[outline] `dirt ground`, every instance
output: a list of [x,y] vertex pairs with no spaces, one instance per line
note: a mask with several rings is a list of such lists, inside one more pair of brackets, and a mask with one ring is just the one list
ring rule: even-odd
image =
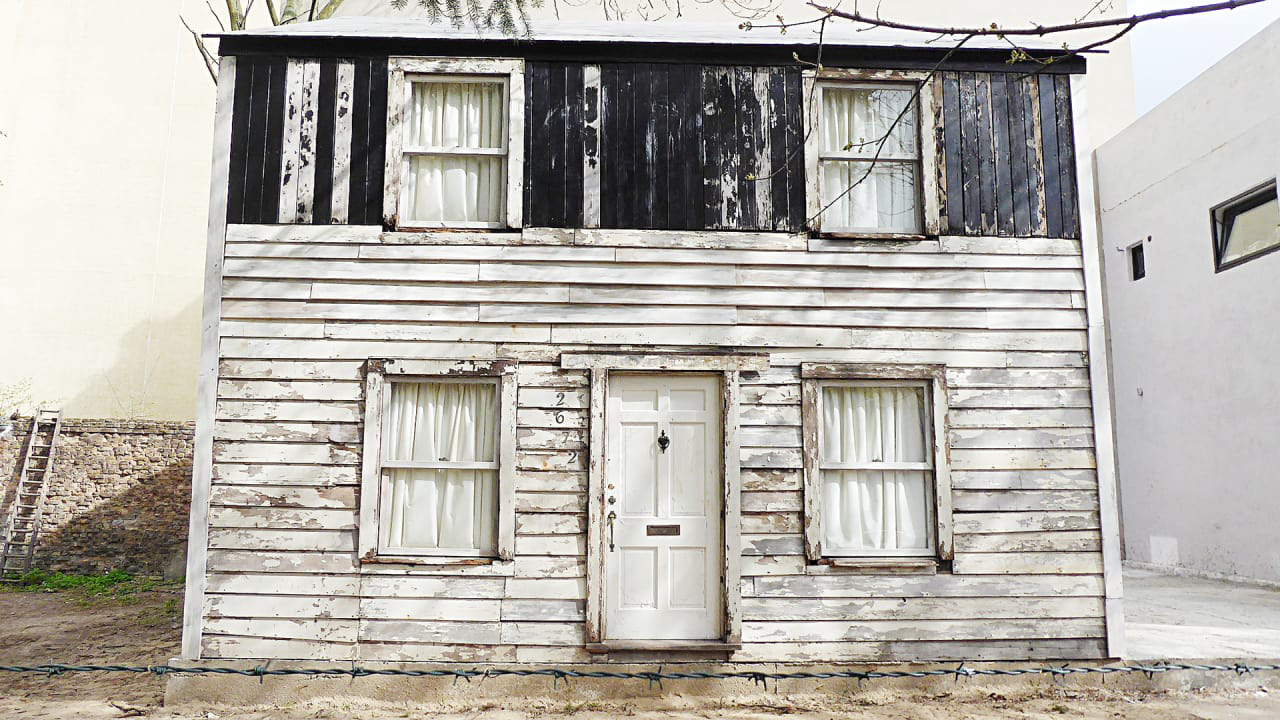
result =
[[[1065,718],[1091,720],[1243,720],[1280,718],[1280,691],[1240,690],[1209,692],[1137,692],[1077,687],[1069,682],[1043,690],[995,691],[961,683],[951,692],[922,694],[873,688],[854,695],[797,696],[775,693],[723,702],[681,698],[676,687],[661,709],[635,701],[573,703],[560,700],[514,700],[508,704],[477,703],[467,707],[410,705],[337,698],[266,707],[236,708],[216,706],[162,707],[164,679],[147,675],[93,673],[51,677],[0,673],[0,718],[55,720],[93,720],[128,717],[171,718],[178,720],[275,720],[427,718],[438,720],[523,720],[527,718],[598,720],[627,717],[639,720],[725,718],[733,720],[864,718],[868,720],[962,720]],[[100,599],[89,603],[72,593],[0,593],[0,663],[29,665],[49,662],[155,664],[176,656],[179,636],[177,612],[179,589],[146,592],[126,601]]]

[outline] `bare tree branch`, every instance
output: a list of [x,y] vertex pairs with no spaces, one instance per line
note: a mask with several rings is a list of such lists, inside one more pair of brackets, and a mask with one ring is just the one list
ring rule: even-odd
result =
[[[226,27],[223,23],[221,17],[219,16],[209,0],[206,0],[206,5],[220,28],[224,32],[226,31]],[[190,30],[189,26],[187,30]]]
[[344,0],[329,0],[315,16],[316,21],[330,18],[333,14],[342,5]]
[[180,15],[179,19],[191,35],[212,79],[216,85],[217,79],[217,60],[208,49],[199,33],[192,29],[188,23]]
[[281,24],[280,15],[273,0],[266,0],[268,10],[271,22],[275,27]]
[[239,30],[244,28],[245,22],[245,12],[239,0],[226,0],[228,12],[229,25],[232,30]]
[[879,16],[868,16],[856,10],[849,12],[817,3],[811,0],[808,5],[830,16],[838,17],[872,26],[912,31],[934,35],[978,37],[983,36],[1043,36],[1053,34],[1109,27],[1136,25],[1148,21],[1227,10],[1259,3],[1266,0],[1227,0],[1210,4],[1165,10],[1125,17],[1054,25],[1038,25],[1028,28],[1005,28],[995,25],[975,28],[927,26],[884,19]]

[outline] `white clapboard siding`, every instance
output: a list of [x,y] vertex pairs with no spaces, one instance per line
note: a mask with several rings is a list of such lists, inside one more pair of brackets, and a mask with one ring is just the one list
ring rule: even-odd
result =
[[[770,367],[741,375],[739,424],[742,649],[733,658],[745,662],[1093,658],[1104,655],[1103,588],[1080,242],[1070,239],[949,237],[894,244],[770,233],[531,229],[520,232],[395,232],[343,224],[346,220],[354,65],[338,61],[332,225],[230,226],[225,250],[203,651],[208,658],[289,658],[439,662],[592,662],[600,658],[586,653],[589,373],[558,366],[564,351],[767,351]],[[372,358],[518,360],[514,561],[450,566],[359,562],[356,549],[366,361]],[[945,365],[955,553],[952,566],[933,575],[869,575],[809,564],[804,555],[800,365],[805,362]],[[310,219],[305,117],[299,117],[289,155],[297,165],[280,212],[298,223]],[[312,61],[298,61],[298,102],[306,106]]]

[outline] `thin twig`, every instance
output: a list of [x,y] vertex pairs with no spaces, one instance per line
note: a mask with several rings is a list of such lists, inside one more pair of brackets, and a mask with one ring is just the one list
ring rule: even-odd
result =
[[1005,28],[994,25],[976,28],[927,26],[884,19],[878,16],[872,17],[856,11],[849,12],[810,1],[808,5],[828,15],[880,27],[939,35],[975,37],[986,36],[1038,36],[1116,26],[1134,25],[1149,21],[1233,9],[1266,1],[1262,0],[1225,0],[1217,3],[1158,11],[1125,17],[1054,25],[1038,25],[1028,28]]
[[183,25],[191,35],[204,62],[212,80],[217,83],[217,61],[204,44],[203,38],[192,28],[180,14],[179,18]]

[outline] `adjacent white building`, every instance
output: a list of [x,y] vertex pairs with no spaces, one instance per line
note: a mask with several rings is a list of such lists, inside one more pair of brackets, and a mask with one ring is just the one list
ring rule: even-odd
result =
[[1280,485],[1276,472],[1280,464],[1280,321],[1280,213],[1276,199],[1276,179],[1280,169],[1280,98],[1274,83],[1280,68],[1280,23],[1273,24],[1097,150],[1096,160],[1113,359],[1124,539],[1128,560],[1202,574],[1236,576],[1280,582]]

